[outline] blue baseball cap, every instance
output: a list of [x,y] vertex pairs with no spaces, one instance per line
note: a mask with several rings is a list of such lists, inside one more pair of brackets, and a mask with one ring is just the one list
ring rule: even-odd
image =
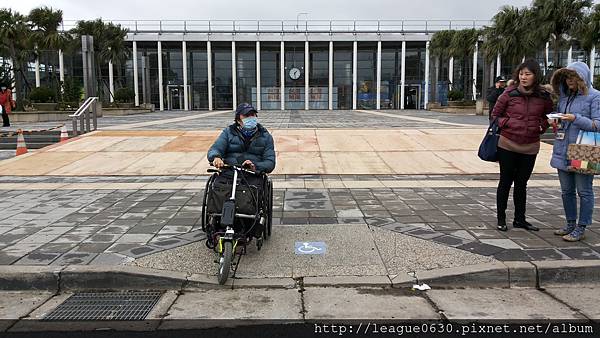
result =
[[235,111],[235,116],[237,119],[239,115],[247,115],[251,112],[257,113],[256,109],[250,104],[246,103],[239,104]]

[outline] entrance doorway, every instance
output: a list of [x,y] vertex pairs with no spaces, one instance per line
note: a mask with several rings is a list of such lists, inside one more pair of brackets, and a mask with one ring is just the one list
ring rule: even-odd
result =
[[421,87],[418,85],[406,85],[405,88],[404,108],[407,109],[421,109],[420,102],[421,104]]
[[[182,110],[185,108],[184,101],[184,85],[167,85],[167,106],[168,110]],[[190,93],[190,85],[188,85],[188,93]],[[189,102],[189,96],[188,99]]]

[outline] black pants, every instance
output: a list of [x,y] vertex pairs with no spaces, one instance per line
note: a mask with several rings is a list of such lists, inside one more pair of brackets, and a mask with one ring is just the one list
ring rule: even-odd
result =
[[534,167],[537,155],[529,155],[517,153],[500,148],[498,148],[498,152],[500,167],[500,179],[497,190],[497,209],[498,221],[506,221],[506,214],[507,204],[511,186],[514,181],[514,190],[513,197],[515,209],[514,219],[518,221],[525,221],[527,184]]
[[9,127],[10,125],[9,117],[5,110],[6,109],[2,109],[2,113],[3,127]]

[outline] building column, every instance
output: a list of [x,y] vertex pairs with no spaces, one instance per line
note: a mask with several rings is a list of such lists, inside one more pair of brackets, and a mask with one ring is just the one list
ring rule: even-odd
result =
[[109,74],[109,89],[110,93],[109,98],[110,102],[114,102],[114,73],[112,60],[109,60],[108,68]]
[[402,45],[401,66],[401,80],[400,101],[400,109],[404,109],[405,103],[404,105],[405,99],[405,67],[406,41],[402,41]]
[[162,45],[161,41],[158,41],[157,44],[158,69],[159,102],[159,110],[162,111],[164,110],[164,99],[163,94],[164,96],[163,80],[162,49]]
[[452,90],[453,88],[453,71],[454,61],[453,57],[450,57],[449,61],[448,72],[449,90]]
[[207,40],[207,60],[208,92],[208,101],[209,111],[213,111],[213,106],[212,85],[212,59],[211,42]]
[[9,58],[8,61],[10,68],[10,75],[13,80],[11,84],[11,88],[13,88],[12,93],[13,100],[16,102],[17,99],[16,90],[13,89],[16,87],[16,78],[14,70],[14,63],[12,58]]
[[477,82],[476,84],[477,78],[477,71],[478,51],[478,42],[476,42],[474,51],[473,56],[473,68],[472,81],[473,79],[472,86],[472,90],[473,100],[476,100],[476,94],[477,86],[476,88]]
[[59,76],[61,83],[64,83],[64,57],[62,49],[60,49],[58,50],[59,60]]
[[184,97],[184,105],[183,109],[187,111],[188,110],[190,110],[189,103],[188,79],[187,55],[187,45],[186,41],[182,41],[182,65],[183,75]]
[[35,63],[35,69],[34,67],[35,75],[35,84],[36,88],[41,86],[40,71],[39,56],[36,56]]
[[260,46],[260,41],[256,41],[256,98],[257,106],[255,107],[257,110],[261,110],[261,75]]
[[424,96],[424,109],[427,109],[429,101],[429,84],[430,62],[430,53],[429,51],[430,43],[428,40],[426,43],[425,68],[425,75]]
[[594,77],[595,59],[596,49],[594,45],[590,53],[590,83],[594,84],[593,83],[594,81]]
[[309,40],[305,41],[305,60],[304,71],[305,79],[304,77],[305,85],[305,110],[309,110],[309,78],[310,74],[309,59]]
[[[549,66],[549,42],[546,42],[545,49],[545,64],[546,66],[544,70],[544,75],[546,75],[547,69],[548,64]],[[555,63],[555,61],[552,62]]]
[[133,72],[134,92],[134,96],[135,106],[139,106],[139,93],[138,72],[138,65],[137,46],[137,42],[133,40]]
[[377,81],[376,88],[376,108],[377,110],[381,109],[381,60],[382,44],[380,40],[377,43],[377,50],[376,81]]
[[231,45],[232,65],[231,63],[232,71],[232,96],[233,109],[235,110],[237,107],[237,81],[236,60],[236,48],[235,41],[232,41]]
[[501,54],[499,53],[497,54],[496,67],[496,76],[500,76],[501,74]]
[[572,62],[572,50],[573,50],[572,46],[570,46],[568,51],[567,60],[567,65],[571,64]]
[[285,59],[284,52],[285,54],[285,49],[284,41],[281,41],[280,50],[280,98],[281,110],[285,110]]
[[357,40],[353,41],[353,46],[352,75],[352,108],[354,110],[358,109],[357,108]]
[[329,41],[329,49],[328,76],[328,104],[329,110],[333,110],[333,41]]

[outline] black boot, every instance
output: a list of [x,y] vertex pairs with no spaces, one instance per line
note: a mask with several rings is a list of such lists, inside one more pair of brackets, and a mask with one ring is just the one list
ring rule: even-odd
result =
[[539,231],[539,228],[535,226],[524,220],[514,220],[513,223],[513,227],[516,228],[522,228],[531,231]]
[[503,219],[498,219],[497,228],[500,231],[507,231],[508,229],[507,224],[506,226],[506,221]]

